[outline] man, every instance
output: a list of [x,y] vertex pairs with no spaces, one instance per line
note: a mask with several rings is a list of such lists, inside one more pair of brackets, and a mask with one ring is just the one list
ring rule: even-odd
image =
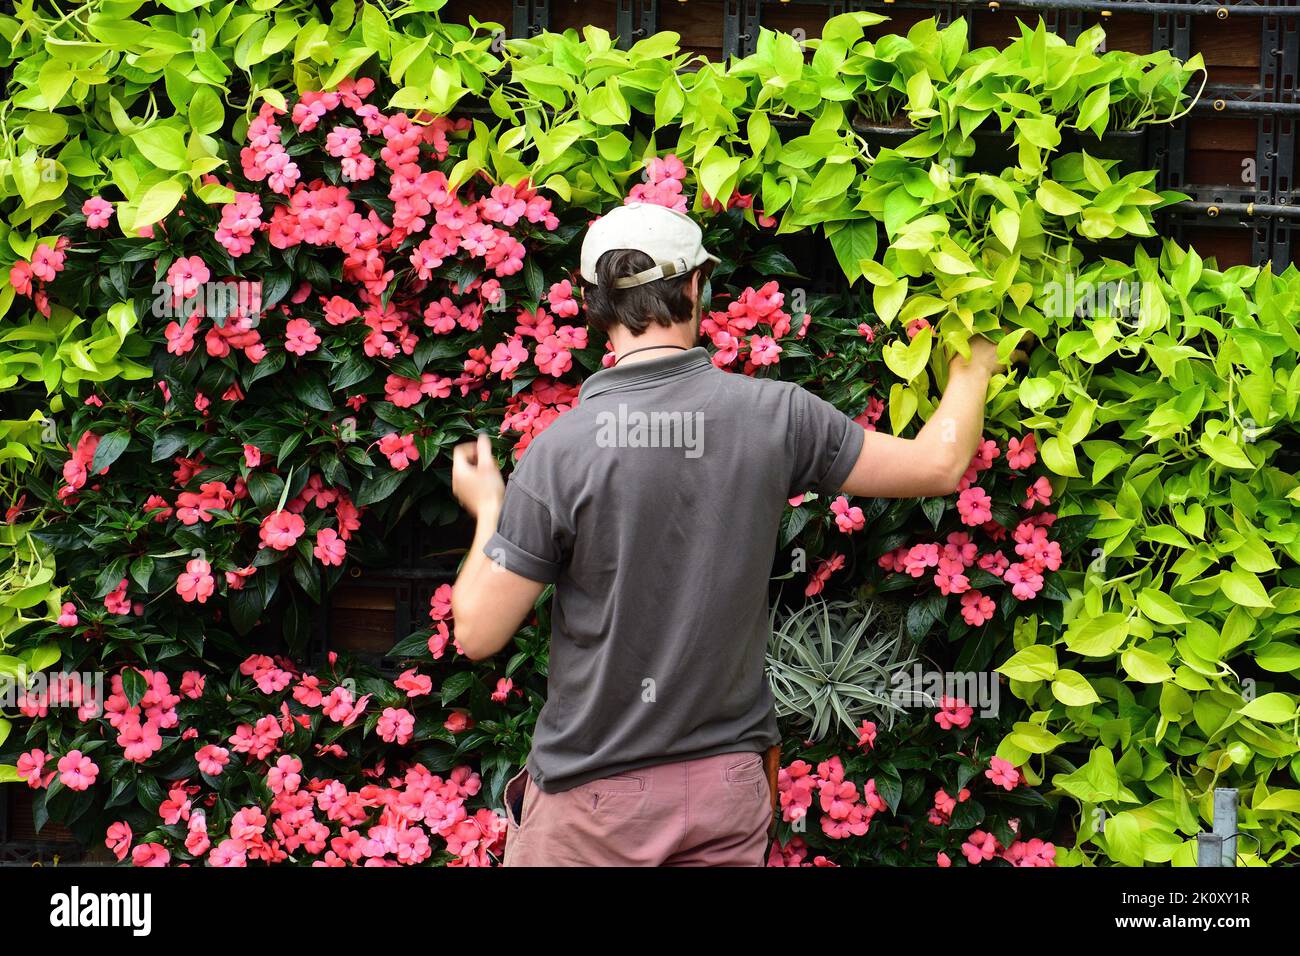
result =
[[952,494],[977,446],[995,350],[985,338],[973,340],[970,360],[953,359],[948,388],[934,414],[913,440],[866,431],[834,407],[792,383],[723,372],[699,346],[700,290],[717,259],[703,249],[700,228],[688,217],[656,205],[628,204],[594,222],[582,243],[581,271],[588,322],[609,336],[617,361],[583,383],[579,404],[532,441],[505,488],[486,436],[454,450],[453,492],[478,522],[475,540],[456,583],[452,600],[456,639],[467,657],[484,659],[506,646],[547,584],[554,584],[548,696],[539,717],[527,766],[506,787],[507,865],[762,865],[771,813],[771,792],[760,754],[780,741],[764,670],[769,631],[767,596],[779,526],[786,500],[805,491],[889,498]]

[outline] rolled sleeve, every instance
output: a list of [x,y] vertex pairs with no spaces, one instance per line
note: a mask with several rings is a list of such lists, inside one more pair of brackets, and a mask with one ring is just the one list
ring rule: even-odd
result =
[[801,388],[795,387],[794,410],[797,419],[791,489],[791,497],[810,490],[822,494],[833,494],[841,490],[858,459],[864,442],[865,432],[859,424],[827,402]]
[[508,486],[497,530],[483,547],[485,555],[507,570],[539,583],[555,583],[564,565],[566,549],[553,521],[549,507],[513,479]]

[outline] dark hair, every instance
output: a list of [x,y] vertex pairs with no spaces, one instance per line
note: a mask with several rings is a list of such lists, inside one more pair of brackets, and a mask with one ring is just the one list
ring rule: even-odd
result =
[[624,289],[614,288],[613,281],[655,266],[654,260],[644,252],[632,249],[618,249],[605,252],[596,263],[597,284],[582,282],[584,303],[588,324],[596,331],[606,332],[613,324],[621,325],[638,336],[652,324],[668,327],[694,318],[693,302],[688,289],[691,275],[699,274],[698,295],[703,296],[703,286],[712,270],[712,263],[708,262],[680,276],[656,280],[642,285]]

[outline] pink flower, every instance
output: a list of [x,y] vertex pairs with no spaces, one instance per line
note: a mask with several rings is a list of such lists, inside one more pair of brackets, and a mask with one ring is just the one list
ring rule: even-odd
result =
[[491,699],[496,702],[500,703],[505,701],[513,689],[513,681],[508,678],[499,678],[495,688],[491,695]]
[[1021,781],[1021,775],[1017,768],[1008,761],[995,756],[990,760],[990,767],[985,772],[985,776],[995,784],[1009,791],[1014,790]]
[[137,867],[166,867],[170,861],[170,852],[160,843],[148,843],[136,846],[132,851],[132,864]]
[[983,861],[991,860],[997,851],[998,846],[996,838],[992,834],[979,830],[974,830],[970,835],[967,841],[962,846],[962,851],[971,865],[976,865]]
[[62,604],[57,622],[59,626],[69,628],[78,626],[79,620],[76,610],[76,606],[71,602],[66,602]]
[[831,503],[831,511],[835,516],[836,525],[841,532],[849,534],[862,530],[865,526],[865,517],[861,507],[849,505],[847,497],[840,495]]
[[225,748],[210,744],[199,749],[196,754],[196,761],[201,772],[209,776],[218,776],[223,772],[224,768],[229,761],[229,751]]
[[379,448],[382,453],[387,456],[391,467],[398,471],[405,470],[411,462],[419,460],[419,453],[414,441],[413,436],[409,434],[401,435],[390,433],[381,438],[379,442]]
[[232,838],[227,838],[217,845],[208,856],[208,865],[212,867],[229,868],[245,867],[247,863],[246,847],[242,841]]
[[285,347],[287,351],[302,356],[314,351],[319,345],[321,340],[311,323],[304,319],[297,318],[289,321],[286,326],[285,335]]
[[963,523],[968,526],[978,526],[992,519],[991,498],[983,489],[976,487],[969,487],[959,494],[957,504],[957,509]]
[[448,620],[451,616],[451,604],[453,589],[452,584],[441,584],[434,592],[430,600],[430,618],[434,621]]
[[1012,594],[1019,600],[1023,601],[1033,599],[1043,587],[1043,576],[1034,570],[1030,564],[1021,562],[1009,566],[1003,576],[1004,581],[1012,585]]
[[877,725],[873,722],[864,720],[858,729],[858,746],[864,749],[871,749],[874,745],[877,734]]
[[1008,467],[1014,470],[1020,470],[1032,466],[1037,460],[1036,440],[1034,434],[1030,433],[1022,440],[1012,438],[1008,440],[1006,460]]
[[1046,476],[1040,476],[1027,490],[1026,499],[1021,506],[1027,509],[1032,508],[1035,504],[1050,505],[1053,492],[1052,484]]
[[135,720],[122,724],[117,739],[118,745],[122,747],[125,759],[134,762],[141,763],[149,759],[163,747],[157,724],[151,720],[142,722]]
[[752,335],[749,340],[750,358],[754,365],[759,366],[774,365],[779,362],[779,356],[784,350],[771,336],[761,335]]
[[44,776],[44,767],[49,758],[44,752],[38,749],[34,749],[19,756],[16,763],[16,768],[19,779],[26,781],[30,789],[44,789],[55,776],[54,771]]
[[843,554],[836,553],[830,558],[822,561],[812,575],[805,589],[805,595],[811,597],[821,592],[833,573],[845,567],[845,558]]
[[255,468],[259,466],[261,462],[261,451],[256,445],[248,444],[243,444],[243,451],[246,466],[250,468]]
[[199,287],[210,279],[211,274],[202,259],[196,256],[178,258],[167,271],[167,281],[174,291],[175,295],[181,298],[190,298],[197,294]]
[[410,712],[403,708],[386,707],[382,712],[376,727],[377,733],[384,741],[401,745],[408,743],[412,738],[414,731],[414,717]]
[[113,208],[112,204],[98,196],[94,196],[87,199],[81,207],[81,211],[86,217],[87,228],[94,230],[100,229],[107,226],[113,214]]
[[972,626],[978,626],[983,624],[993,616],[995,605],[992,599],[977,590],[970,590],[961,595],[961,610],[962,616],[966,623]]
[[128,582],[124,577],[116,588],[104,597],[104,605],[109,612],[115,614],[129,614],[132,610],[132,602],[126,597]]
[[187,671],[182,675],[181,694],[186,697],[194,700],[201,699],[206,682],[205,676],[196,671]]
[[491,371],[500,375],[501,379],[510,379],[514,377],[516,371],[528,358],[528,352],[522,343],[522,339],[517,335],[504,342],[498,342],[493,349],[489,366]]
[[59,761],[59,782],[70,790],[90,790],[91,785],[99,775],[99,767],[88,757],[79,750],[70,750]]
[[317,532],[316,543],[313,553],[325,566],[338,566],[342,564],[346,556],[346,543],[340,539],[336,531],[331,528],[324,528]]
[[966,705],[965,701],[959,698],[944,696],[939,702],[940,709],[933,719],[946,731],[954,728],[963,729],[969,726],[974,713],[974,709]]
[[191,803],[183,786],[174,786],[169,792],[168,798],[159,805],[159,814],[165,825],[175,825],[182,820],[188,820],[190,815]]
[[941,557],[938,562],[938,570],[933,579],[935,585],[943,595],[954,594],[960,594],[969,590],[969,580],[963,572],[964,566],[960,560],[956,560],[946,557]]
[[420,674],[414,668],[404,671],[394,682],[394,687],[406,691],[408,697],[412,698],[429,695],[432,690],[432,680],[429,676]]
[[208,561],[196,558],[187,562],[185,571],[178,576],[175,586],[176,591],[184,601],[203,603],[214,593],[215,583]]
[[109,825],[106,832],[105,846],[112,851],[118,861],[124,860],[130,850],[133,834],[130,825],[122,820]]
[[305,523],[302,517],[287,511],[276,511],[261,521],[259,536],[263,546],[279,551],[285,551],[291,549],[305,530]]

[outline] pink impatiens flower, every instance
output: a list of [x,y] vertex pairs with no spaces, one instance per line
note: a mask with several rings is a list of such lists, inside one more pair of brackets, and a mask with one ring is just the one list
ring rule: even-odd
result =
[[259,536],[263,546],[279,551],[285,551],[291,549],[305,530],[305,522],[301,516],[287,511],[277,511],[262,520],[259,532]]
[[1031,432],[1023,439],[1012,438],[1008,440],[1006,459],[1008,467],[1014,470],[1022,470],[1031,466],[1037,461],[1036,438]]
[[113,207],[111,203],[97,196],[89,197],[83,204],[80,211],[86,216],[86,227],[93,230],[101,229],[107,226],[113,214]]
[[106,831],[105,845],[114,855],[118,861],[124,860],[130,850],[133,837],[132,829],[126,821],[118,821],[109,825]]
[[993,616],[995,605],[992,599],[977,590],[970,590],[961,595],[961,613],[965,622],[972,626],[980,626]]
[[1047,477],[1041,476],[1027,489],[1026,498],[1022,505],[1026,509],[1033,508],[1035,504],[1050,505],[1053,492],[1052,484]]
[[386,707],[382,712],[376,727],[376,731],[381,738],[387,742],[401,745],[410,742],[414,732],[414,716],[404,708]]
[[184,601],[203,603],[214,593],[215,584],[209,563],[204,559],[195,558],[186,563],[186,571],[179,575],[174,588]]
[[196,761],[201,772],[210,776],[219,776],[223,771],[225,766],[229,761],[229,751],[225,748],[210,744],[199,749],[196,754]]
[[956,729],[963,729],[969,726],[975,710],[962,699],[945,696],[939,700],[940,711],[934,717],[935,721],[945,730]]
[[133,865],[137,867],[166,867],[170,861],[170,852],[160,843],[148,843],[136,846],[131,853]]
[[41,789],[46,788],[55,775],[55,771],[45,775],[44,768],[49,758],[42,750],[34,749],[19,756],[16,763],[16,768],[19,779],[24,780],[31,789]]
[[992,834],[979,830],[974,830],[961,848],[968,861],[972,865],[976,865],[981,862],[991,860],[997,851],[998,845],[996,838]]
[[381,438],[379,442],[379,450],[387,457],[392,468],[398,471],[405,470],[411,462],[419,460],[419,453],[412,435],[399,435],[395,433],[389,433]]
[[337,532],[331,528],[324,528],[317,532],[315,548],[313,550],[314,555],[326,566],[338,566],[342,564],[346,556],[346,543],[340,539]]
[[957,504],[957,509],[963,523],[968,526],[979,526],[992,519],[991,498],[986,491],[977,487],[968,487],[959,494]]
[[80,750],[72,750],[58,761],[59,781],[72,790],[83,791],[89,788],[95,781],[99,771],[98,767],[89,757],[82,754]]
[[297,318],[291,320],[286,324],[285,335],[285,346],[286,350],[300,356],[305,355],[313,351],[320,345],[321,339],[310,322],[305,319]]
[[76,605],[71,602],[66,602],[62,604],[57,622],[59,626],[67,628],[76,627],[79,623],[79,619],[77,614]]
[[1021,775],[1018,769],[1007,760],[994,756],[990,762],[990,766],[985,772],[985,776],[995,784],[1009,791],[1014,790],[1022,781]]
[[835,516],[836,525],[841,532],[849,534],[862,530],[865,526],[865,518],[863,510],[857,506],[851,506],[846,496],[840,495],[831,504],[831,511]]
[[211,273],[201,258],[196,256],[178,258],[169,268],[167,274],[167,282],[172,288],[176,296],[183,298],[190,298],[197,294],[200,286],[209,280]]

